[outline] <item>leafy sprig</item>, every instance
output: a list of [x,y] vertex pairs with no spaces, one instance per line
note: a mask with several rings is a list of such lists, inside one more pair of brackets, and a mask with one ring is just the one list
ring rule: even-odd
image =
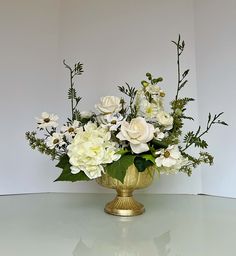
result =
[[195,168],[202,163],[205,163],[211,165],[213,164],[213,160],[214,160],[213,156],[207,152],[200,152],[198,157],[193,157],[192,155],[185,153],[187,152],[182,152],[183,158],[184,156],[187,160],[188,158],[188,164],[184,165],[180,170],[180,172],[184,172],[185,173],[189,176],[191,176],[192,172],[192,169]]
[[44,139],[40,139],[36,137],[36,131],[30,132],[29,131],[25,133],[26,138],[29,142],[29,146],[30,145],[32,149],[37,149],[40,153],[48,155],[50,155],[52,160],[57,159],[59,159],[59,155],[55,148],[54,149],[50,149],[46,144]]
[[73,68],[71,67],[63,60],[63,63],[65,67],[69,70],[70,74],[70,87],[68,90],[68,98],[71,102],[71,120],[69,119],[71,121],[78,120],[80,113],[78,109],[77,110],[77,106],[81,99],[81,97],[77,95],[76,89],[74,87],[75,83],[74,80],[75,76],[78,76],[82,74],[83,72],[83,64],[79,62],[75,64]]
[[[118,86],[119,91],[123,93],[129,97],[129,106],[130,112],[128,116],[127,115],[127,120],[131,120],[131,119],[136,117],[137,113],[137,109],[135,105],[134,107],[134,101],[137,91],[135,88],[135,87],[130,86],[127,82],[126,85],[126,87],[122,86]],[[124,112],[126,113],[128,110],[129,109],[125,109]]]
[[218,114],[215,114],[212,118],[212,116],[209,112],[206,128],[204,131],[201,131],[201,125],[195,133],[192,131],[188,132],[185,136],[184,139],[184,143],[186,144],[183,150],[181,151],[184,151],[190,147],[190,146],[194,145],[195,147],[199,147],[203,149],[208,147],[208,145],[206,141],[202,139],[203,136],[207,133],[208,133],[212,126],[213,125],[217,124],[226,125],[226,126],[228,125],[226,122],[222,121],[218,118],[224,113],[222,112]]

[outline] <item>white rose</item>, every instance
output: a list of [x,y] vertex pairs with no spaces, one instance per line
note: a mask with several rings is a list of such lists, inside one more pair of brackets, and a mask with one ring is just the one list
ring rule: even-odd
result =
[[173,117],[171,115],[164,111],[159,111],[161,112],[158,112],[157,116],[157,120],[160,125],[162,125],[168,130],[172,129],[173,125]]
[[94,114],[90,111],[82,111],[80,112],[81,118],[88,119]]
[[119,97],[111,96],[105,96],[100,99],[100,103],[96,105],[96,107],[102,114],[106,114],[117,113],[122,109],[121,100]]
[[149,150],[147,143],[148,142],[153,139],[154,133],[154,127],[152,124],[148,124],[145,119],[141,117],[137,117],[137,118],[132,119],[130,123],[126,122],[127,121],[122,122],[121,127],[121,132],[117,134],[117,138],[121,140],[126,140],[130,142],[130,146],[133,152],[138,154]]

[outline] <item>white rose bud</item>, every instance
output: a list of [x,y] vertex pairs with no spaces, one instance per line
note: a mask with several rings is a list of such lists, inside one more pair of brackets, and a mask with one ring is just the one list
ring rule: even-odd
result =
[[148,151],[149,149],[147,142],[148,142],[153,139],[154,133],[154,126],[151,124],[147,123],[145,119],[141,117],[137,117],[137,118],[132,119],[130,123],[126,122],[127,121],[122,122],[121,127],[121,132],[117,134],[117,138],[121,140],[126,140],[130,142],[130,145],[133,152],[137,154]]
[[171,115],[164,111],[159,111],[161,112],[158,112],[157,116],[157,120],[160,125],[162,125],[168,130],[172,129],[173,125],[173,117]]
[[105,96],[100,99],[100,103],[96,105],[96,108],[103,114],[107,114],[118,113],[122,108],[121,99],[119,97],[111,96]]
[[80,112],[81,118],[88,119],[94,114],[90,111],[82,111]]

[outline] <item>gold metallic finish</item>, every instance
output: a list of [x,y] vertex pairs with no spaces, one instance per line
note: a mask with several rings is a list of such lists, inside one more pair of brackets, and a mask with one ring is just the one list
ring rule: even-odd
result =
[[152,182],[155,169],[152,167],[147,168],[144,172],[138,172],[135,166],[131,165],[128,169],[123,183],[111,177],[105,173],[100,177],[96,179],[97,183],[107,188],[116,189],[117,195],[112,201],[106,204],[105,208],[105,212],[113,215],[122,216],[133,216],[142,214],[145,210],[144,206],[133,198],[133,191],[137,189],[148,187]]

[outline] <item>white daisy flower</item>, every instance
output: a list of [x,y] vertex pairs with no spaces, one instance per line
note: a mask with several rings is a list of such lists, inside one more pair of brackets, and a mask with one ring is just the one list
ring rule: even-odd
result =
[[72,124],[66,124],[62,126],[61,131],[66,137],[69,141],[75,136],[78,131],[80,125],[79,121],[75,120],[74,120]]
[[59,133],[53,133],[52,136],[48,137],[46,143],[47,146],[51,149],[55,148],[57,146],[61,147],[62,146],[66,143],[63,140],[63,135]]
[[112,114],[104,115],[102,117],[102,122],[106,128],[107,126],[109,130],[112,131],[116,131],[120,126],[122,122],[123,118],[123,116],[121,114],[117,113],[116,114]]
[[166,149],[162,149],[156,152],[157,156],[159,153],[159,155],[155,160],[157,167],[171,167],[177,164],[179,159],[181,158],[181,154],[179,150],[177,145],[170,145],[172,146],[168,146]]
[[57,127],[58,125],[58,123],[56,121],[59,119],[57,115],[51,114],[46,113],[48,112],[44,112],[42,113],[40,118],[36,118],[38,126],[38,128],[44,129],[48,127]]

